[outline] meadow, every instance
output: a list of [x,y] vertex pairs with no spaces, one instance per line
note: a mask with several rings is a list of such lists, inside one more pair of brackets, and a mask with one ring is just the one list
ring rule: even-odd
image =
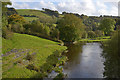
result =
[[50,21],[48,20],[52,21],[53,20],[52,16],[46,15],[48,14],[43,13],[44,11],[43,12],[39,10],[25,9],[18,9],[16,10],[19,15],[23,16],[27,15],[32,16],[37,16],[35,17],[24,17],[26,21],[31,21],[39,19],[42,21],[48,21],[46,20]]
[[[32,65],[33,65],[38,69],[47,63],[47,66],[44,66],[44,68],[41,68],[44,73],[46,73],[46,71],[49,67],[50,65],[51,67],[50,63],[46,62],[49,56],[50,58],[49,61],[52,60],[51,62],[58,61],[56,60],[58,57],[50,57],[52,55],[55,54],[59,53],[58,54],[63,52],[66,48],[67,47],[63,46],[57,45],[61,43],[59,43],[37,37],[25,34],[22,34],[14,33],[14,35],[11,39],[7,40],[6,39],[2,39],[3,46],[2,50],[3,48],[3,67],[2,65],[3,69],[3,78],[29,78],[34,75],[38,73],[39,72],[35,70],[31,70],[27,68],[28,64],[29,66]],[[29,55],[31,55],[33,57],[32,60],[27,59],[26,61],[26,57]],[[44,75],[42,74],[40,75],[38,76],[40,76]],[[58,53],[55,53],[56,52]]]
[[24,19],[28,22],[35,20],[36,20],[40,19],[36,17],[24,17]]

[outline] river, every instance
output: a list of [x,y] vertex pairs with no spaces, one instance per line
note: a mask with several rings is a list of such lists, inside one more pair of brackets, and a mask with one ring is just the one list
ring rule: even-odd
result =
[[68,52],[66,54],[68,58],[68,60],[63,67],[63,72],[68,75],[66,76],[69,78],[103,78],[104,65],[103,64],[104,60],[102,56],[101,55],[103,51],[102,47],[101,49],[101,44],[99,43],[85,43],[85,44],[69,45],[68,46]]

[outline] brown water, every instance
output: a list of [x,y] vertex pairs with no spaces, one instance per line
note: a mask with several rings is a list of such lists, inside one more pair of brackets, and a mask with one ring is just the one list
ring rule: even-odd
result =
[[100,46],[102,45],[99,43],[87,43],[85,44],[69,45],[68,48],[69,52],[65,55],[67,55],[69,60],[66,63],[63,68],[64,68],[64,71],[63,72],[67,74],[68,78],[103,78],[104,65],[103,64],[104,60],[101,55],[103,50]]

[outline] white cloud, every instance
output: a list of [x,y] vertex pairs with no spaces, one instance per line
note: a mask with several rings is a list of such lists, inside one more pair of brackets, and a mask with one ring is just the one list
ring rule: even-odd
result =
[[86,0],[81,1],[81,2],[73,0],[72,0],[68,2],[59,2],[57,6],[57,10],[61,11],[59,12],[67,11],[65,12],[70,12],[82,14],[86,14],[90,15],[94,13],[96,10],[95,6],[92,1],[93,0],[89,0],[89,2]]
[[107,7],[104,3],[104,2],[97,1],[96,3],[97,7],[106,9]]
[[111,8],[110,15],[113,15],[118,16],[118,8],[115,6],[114,6]]
[[38,7],[44,8],[48,8],[53,10],[57,10],[55,6],[56,5],[51,2],[47,2],[41,1],[39,3],[40,6]]
[[[17,8],[18,9],[22,8],[23,9],[29,9],[27,8],[32,9],[38,9],[40,10],[42,8],[48,8],[54,10],[58,10],[59,12],[63,12],[63,11],[75,13],[90,15],[117,15],[118,13],[117,7],[116,4],[118,3],[111,4],[111,9],[108,9],[108,7],[110,8],[108,4],[105,4],[103,0],[68,0],[70,1],[66,0],[10,0],[13,1],[13,7]],[[24,3],[27,2],[32,2],[30,3],[36,2],[36,6],[35,4],[32,5],[28,3]],[[21,2],[21,4],[20,4],[16,2]],[[55,2],[57,3],[54,3]]]
[[10,7],[14,7],[18,9],[29,9],[30,7],[30,5],[26,3],[22,3],[20,4],[16,2],[12,2],[12,6],[7,6]]

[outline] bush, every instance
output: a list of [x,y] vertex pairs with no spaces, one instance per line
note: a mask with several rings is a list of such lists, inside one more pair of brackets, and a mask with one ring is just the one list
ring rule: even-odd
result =
[[95,30],[96,37],[99,37],[104,36],[104,32],[99,30],[97,30],[96,32]]
[[11,29],[13,32],[21,33],[25,33],[25,29],[22,24],[18,23],[14,23],[16,24],[12,24]]
[[34,70],[38,72],[39,70],[37,67],[32,64],[30,64],[25,68],[32,70]]
[[51,37],[55,39],[59,40],[59,30],[58,29],[54,29],[51,33]]
[[29,54],[28,52],[26,58],[26,59],[30,61],[32,61],[34,58],[34,56]]
[[12,14],[14,15],[10,15],[8,18],[8,22],[11,23],[17,23],[15,22],[20,23],[24,23],[25,21],[24,17],[21,16],[16,14]]
[[13,35],[13,31],[12,33],[11,31],[6,28],[8,27],[3,27],[2,30],[2,37],[6,39],[11,39]]
[[47,26],[45,26],[44,29],[44,34],[47,36],[51,35],[50,34],[50,28]]
[[88,36],[87,32],[85,31],[82,36],[82,38],[86,39]]
[[88,38],[95,38],[96,36],[96,35],[93,31],[89,31],[88,34]]

